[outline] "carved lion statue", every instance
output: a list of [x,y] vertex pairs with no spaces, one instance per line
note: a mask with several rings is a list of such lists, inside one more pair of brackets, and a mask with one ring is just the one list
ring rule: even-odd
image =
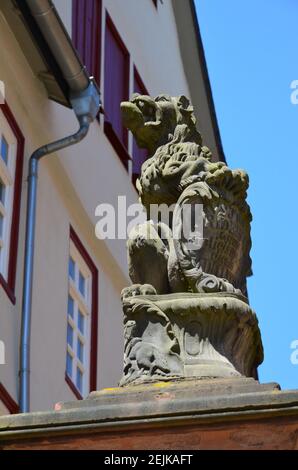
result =
[[[158,294],[178,292],[208,293],[225,291],[246,294],[246,279],[251,273],[251,260],[249,254],[251,245],[250,232],[251,213],[246,200],[246,193],[248,186],[248,176],[243,170],[230,170],[224,162],[213,162],[210,150],[203,145],[201,135],[197,129],[193,108],[186,96],[174,97],[160,95],[155,98],[134,94],[131,100],[121,104],[122,115],[124,124],[133,134],[138,145],[149,150],[150,158],[143,164],[141,174],[136,186],[142,203],[146,209],[148,216],[147,222],[134,228],[129,236],[128,245],[129,274],[134,284],[150,284]],[[166,222],[159,216],[156,221],[151,218],[152,205],[169,208],[169,216]],[[135,295],[135,289],[131,288],[131,295]]]

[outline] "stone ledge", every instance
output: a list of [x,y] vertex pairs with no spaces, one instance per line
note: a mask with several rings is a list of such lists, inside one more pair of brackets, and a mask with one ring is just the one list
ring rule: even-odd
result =
[[119,442],[116,448],[121,448],[121,441],[128,434],[158,432],[170,432],[174,429],[181,434],[192,429],[197,433],[204,425],[209,430],[217,426],[224,428],[252,423],[277,423],[281,420],[288,419],[298,437],[298,391],[280,391],[277,384],[261,384],[251,378],[184,380],[174,382],[165,382],[147,385],[140,385],[104,390],[92,393],[86,400],[61,404],[56,411],[0,417],[0,448],[26,447],[26,441],[32,445],[46,441],[51,448],[51,440],[57,441],[63,437],[63,441],[74,438],[94,441],[96,435],[96,445],[100,445],[102,439],[106,442],[109,435],[115,437],[115,432]]

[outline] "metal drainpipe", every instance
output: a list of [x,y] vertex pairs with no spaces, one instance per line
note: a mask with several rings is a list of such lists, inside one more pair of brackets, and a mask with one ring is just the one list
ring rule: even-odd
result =
[[[75,92],[79,92],[87,88],[89,84],[89,77],[85,67],[81,62],[68,35],[65,27],[54,5],[52,0],[26,0],[26,3],[43,36],[52,52],[70,89]],[[18,3],[23,3],[25,0],[18,0]]]
[[91,79],[89,87],[81,93],[72,96],[70,100],[79,122],[80,127],[77,133],[41,147],[34,152],[29,161],[26,224],[25,253],[24,268],[23,290],[22,313],[21,338],[20,345],[20,412],[23,413],[29,412],[30,408],[30,344],[33,274],[35,235],[36,207],[37,191],[38,169],[39,160],[45,156],[80,142],[87,135],[90,124],[95,118],[100,108],[100,99],[99,91]]

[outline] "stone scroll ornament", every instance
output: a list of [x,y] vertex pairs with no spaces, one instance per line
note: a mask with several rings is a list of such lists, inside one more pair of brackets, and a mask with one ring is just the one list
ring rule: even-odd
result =
[[[130,101],[121,103],[123,123],[133,134],[139,147],[148,149],[150,157],[143,164],[141,174],[136,184],[140,199],[148,215],[147,222],[137,226],[131,231],[128,241],[129,274],[133,284],[122,291],[125,343],[124,370],[121,385],[135,384],[149,381],[187,378],[256,376],[257,366],[263,361],[263,349],[256,315],[247,303],[246,280],[251,273],[250,249],[251,245],[250,230],[251,214],[246,199],[248,176],[243,170],[230,170],[224,162],[213,162],[211,152],[202,142],[202,138],[197,129],[193,108],[186,96],[172,97],[163,94],[154,98],[135,94]],[[159,218],[155,221],[150,218],[153,207],[169,208],[167,222]]]

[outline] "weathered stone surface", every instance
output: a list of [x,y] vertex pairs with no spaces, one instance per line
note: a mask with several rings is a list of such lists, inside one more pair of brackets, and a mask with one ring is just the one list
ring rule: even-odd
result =
[[[125,329],[125,347],[124,372],[121,385],[159,379],[194,376],[199,377],[256,376],[256,369],[263,359],[261,339],[255,315],[248,305],[246,299],[246,279],[251,273],[250,249],[251,245],[250,230],[251,212],[246,200],[248,177],[243,170],[231,170],[222,162],[213,163],[210,150],[203,145],[201,136],[197,129],[192,106],[186,96],[172,97],[164,95],[153,98],[136,94],[131,101],[121,104],[124,123],[133,133],[139,145],[149,150],[150,158],[143,164],[141,175],[137,183],[140,199],[147,212],[148,222],[135,226],[128,239],[128,254],[129,272],[133,285],[122,291]],[[153,204],[157,213],[152,221]],[[167,221],[163,219],[167,211]]]
[[186,294],[152,295],[139,295],[123,299],[125,339],[124,374],[120,385],[163,379],[170,380],[178,377],[222,377],[251,376],[255,375],[256,366],[263,361],[263,350],[256,316],[247,303],[243,296],[225,293],[203,294],[184,293]]
[[[124,122],[133,133],[139,145],[147,148],[152,156],[143,164],[141,175],[137,183],[140,199],[146,209],[150,220],[152,205],[174,206],[172,215],[168,223],[145,224],[136,228],[133,232],[128,243],[130,273],[133,282],[137,284],[152,284],[159,294],[174,292],[198,292],[241,291],[245,296],[246,290],[246,277],[251,274],[250,245],[250,210],[246,200],[246,193],[248,186],[248,176],[243,170],[231,170],[222,162],[212,163],[210,150],[202,144],[202,138],[197,129],[192,107],[186,97],[173,98],[162,94],[154,99],[147,96],[134,95],[132,100],[121,104]],[[203,205],[203,233],[197,233],[195,228],[187,233],[182,232],[183,213],[186,206],[190,206],[195,210],[199,204]],[[160,285],[160,272],[167,278]]]
[[230,379],[181,380],[103,390],[99,392],[94,392],[86,400],[67,403],[56,407],[58,411],[10,416],[0,418],[0,449],[103,449],[118,450],[149,449],[154,450],[185,449],[298,449],[298,391],[280,391],[277,384],[259,384],[255,379],[238,377]]

